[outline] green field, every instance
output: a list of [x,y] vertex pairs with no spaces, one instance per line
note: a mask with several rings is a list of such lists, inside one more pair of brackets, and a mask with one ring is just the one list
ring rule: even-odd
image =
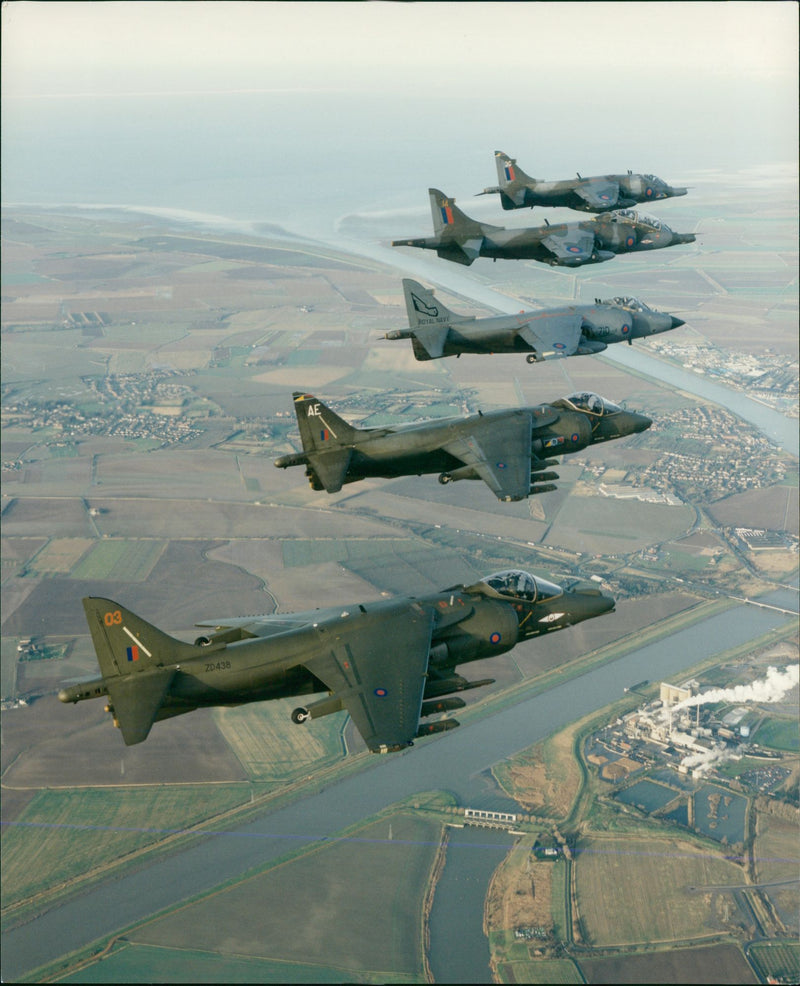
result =
[[[568,959],[562,959],[532,960],[526,957],[521,959],[498,963],[498,971],[501,983],[513,984],[518,983],[566,985],[584,983],[585,981],[576,965]],[[528,947],[522,946],[526,952]]]
[[760,745],[787,752],[797,752],[800,748],[800,725],[797,720],[785,718],[770,718],[763,722],[758,729],[756,739]]
[[767,982],[769,977],[773,977],[772,981],[788,983],[796,983],[800,981],[800,943],[795,942],[753,944],[749,950],[749,957],[761,974],[761,981]]
[[3,908],[67,881],[79,879],[95,868],[165,839],[170,835],[246,801],[250,795],[243,785],[220,784],[138,788],[98,788],[43,790],[35,795],[16,823],[5,827],[2,844]]
[[[341,983],[347,979],[342,970],[306,964],[297,964],[223,955],[216,952],[129,944],[117,945],[108,956],[73,974],[56,981],[68,983],[121,983],[170,982],[181,983]],[[391,979],[377,978],[373,980],[361,977],[364,982],[415,982],[413,978]]]
[[283,781],[306,775],[338,761],[345,755],[343,732],[347,722],[347,714],[343,712],[332,714],[302,725],[296,725],[290,721],[291,710],[301,703],[300,699],[256,703],[235,708],[221,708],[215,711],[215,718],[221,733],[250,777],[259,780]]
[[97,580],[110,578],[128,582],[140,582],[148,577],[168,544],[164,541],[144,539],[132,540],[101,540],[76,566],[71,573],[73,578],[84,580]]

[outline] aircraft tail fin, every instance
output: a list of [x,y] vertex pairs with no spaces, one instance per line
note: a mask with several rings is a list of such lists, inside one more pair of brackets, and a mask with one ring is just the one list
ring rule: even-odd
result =
[[434,292],[411,279],[403,278],[403,286],[408,317],[410,328],[415,329],[420,326],[441,325],[447,324],[458,317],[443,304],[435,298]]
[[483,224],[469,217],[455,205],[455,200],[447,196],[438,189],[430,188],[429,195],[435,236],[440,236],[445,233],[457,240],[462,238],[473,238],[477,236],[482,236],[485,228]]
[[315,397],[307,393],[294,392],[294,404],[303,448],[306,455],[313,488],[324,489],[330,493],[338,492],[344,483],[352,454],[352,446],[364,432],[350,425]]
[[201,648],[173,638],[112,600],[96,597],[85,597],[83,601],[84,609],[115,722],[120,727],[126,746],[142,742],[147,736],[165,700],[180,661],[197,656]]
[[501,193],[506,188],[513,183],[526,183],[535,186],[536,180],[528,175],[517,165],[516,160],[510,157],[502,151],[495,151],[495,158],[499,185]]
[[325,451],[354,442],[361,432],[345,421],[323,403],[311,394],[296,392],[292,395],[304,452]]

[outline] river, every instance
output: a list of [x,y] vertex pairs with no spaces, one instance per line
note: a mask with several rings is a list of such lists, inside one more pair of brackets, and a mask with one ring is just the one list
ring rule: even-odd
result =
[[[291,848],[334,836],[343,829],[414,793],[441,788],[453,792],[462,804],[478,806],[493,803],[485,773],[492,765],[543,738],[572,721],[619,698],[625,686],[646,679],[672,678],[716,653],[755,638],[795,617],[742,605],[676,633],[509,708],[420,744],[401,754],[375,758],[365,770],[278,810],[267,810],[245,825],[213,834],[172,855],[163,856],[102,884],[3,935],[3,979],[10,982],[39,966],[198,893],[202,893],[248,869],[268,863]],[[483,895],[453,899],[437,892],[431,929],[469,926],[483,906]],[[431,935],[432,963],[438,969],[448,969],[462,943],[445,930]],[[442,906],[456,909],[448,919],[438,913]],[[475,977],[486,973],[476,968]]]

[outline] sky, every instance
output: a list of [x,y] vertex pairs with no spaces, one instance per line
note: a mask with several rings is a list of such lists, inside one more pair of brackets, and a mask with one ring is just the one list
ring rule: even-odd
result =
[[[494,181],[493,150],[509,152],[532,176],[549,179],[634,169],[688,185],[706,171],[727,174],[778,165],[791,176],[798,166],[798,5],[792,0],[674,2],[237,2],[230,0],[9,1],[2,4],[2,197],[4,203],[122,203],[293,223],[327,208],[332,213],[418,206],[426,225],[428,185],[462,198]],[[479,198],[475,210],[494,204]]]
[[[383,2],[234,2],[227,0],[120,2],[33,2],[14,0],[2,4],[2,83],[6,95],[24,95],[259,88],[372,87],[387,91],[448,92],[486,88],[502,96],[534,74],[545,90],[561,86],[585,90],[645,76],[667,86],[675,77],[737,81],[790,94],[797,81],[798,5],[790,0],[711,2]],[[637,106],[638,93],[633,91],[630,105]]]

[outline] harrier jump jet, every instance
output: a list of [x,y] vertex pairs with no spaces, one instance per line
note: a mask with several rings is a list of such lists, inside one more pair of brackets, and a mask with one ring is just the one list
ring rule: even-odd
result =
[[658,249],[695,241],[695,234],[676,233],[660,221],[627,209],[604,213],[594,218],[537,227],[510,229],[476,221],[466,215],[455,205],[455,201],[437,189],[429,189],[429,193],[435,236],[391,241],[393,246],[406,246],[435,250],[440,258],[469,266],[479,257],[534,260],[554,266],[574,267],[611,260],[618,254]]
[[351,426],[313,395],[296,392],[293,399],[304,452],[281,456],[273,463],[280,468],[304,465],[312,489],[336,493],[345,485],[369,477],[395,478],[400,476],[439,473],[439,482],[444,484],[463,479],[482,479],[501,501],[516,501],[557,488],[548,481],[559,478],[557,473],[545,471],[558,462],[550,457],[581,450],[590,445],[642,432],[652,425],[649,417],[625,410],[595,394],[583,393],[538,406],[493,411],[462,418],[438,419],[391,427],[360,429]]
[[667,331],[685,324],[683,320],[666,313],[662,313],[631,297],[619,297],[594,303],[480,318],[458,315],[436,299],[433,292],[412,279],[402,279],[410,328],[390,331],[383,337],[390,340],[410,338],[416,360],[423,361],[467,353],[491,354],[498,353],[526,353],[528,363],[554,358],[598,353],[606,349],[608,344],[640,338]]
[[597,588],[577,585],[561,586],[519,570],[500,571],[470,586],[461,585],[433,594],[288,614],[208,620],[197,625],[208,629],[192,643],[183,642],[158,629],[111,599],[87,597],[83,602],[102,677],[61,689],[59,699],[67,703],[108,696],[108,706],[127,746],[145,741],[154,723],[207,706],[227,706],[301,695],[306,701],[290,714],[296,724],[346,709],[372,753],[402,751],[416,739],[459,726],[457,719],[442,718],[421,724],[421,720],[466,705],[453,693],[493,683],[493,679],[469,681],[456,672],[457,665],[506,653],[521,641],[558,630],[614,610],[614,599]]
[[579,174],[573,179],[546,181],[529,177],[517,164],[516,160],[497,150],[495,156],[499,185],[487,188],[479,194],[499,193],[503,210],[510,210],[534,206],[563,207],[588,212],[599,213],[647,202],[686,195],[688,190],[684,187],[674,187],[654,175],[633,174],[630,170],[627,174],[583,177]]

